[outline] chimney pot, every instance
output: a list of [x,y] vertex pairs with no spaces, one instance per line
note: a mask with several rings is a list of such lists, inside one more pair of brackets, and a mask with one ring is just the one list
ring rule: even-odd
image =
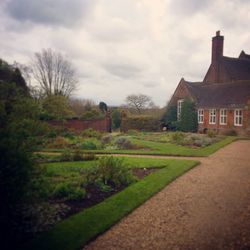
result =
[[216,36],[220,36],[220,30],[218,31],[216,31]]

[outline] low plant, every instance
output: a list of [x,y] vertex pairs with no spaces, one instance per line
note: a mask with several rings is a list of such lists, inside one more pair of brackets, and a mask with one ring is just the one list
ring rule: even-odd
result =
[[171,137],[170,137],[172,142],[176,143],[181,144],[182,140],[184,139],[185,135],[183,132],[177,131],[172,133],[171,132]]
[[59,184],[55,187],[53,194],[54,198],[66,200],[79,200],[83,199],[86,195],[86,190],[78,185],[74,183],[68,182],[64,182]]
[[96,150],[97,149],[97,145],[92,141],[90,140],[86,140],[81,144],[81,148],[87,150]]
[[139,133],[139,131],[134,129],[131,129],[127,131],[126,134],[131,135],[138,135]]
[[133,145],[131,141],[126,137],[119,137],[114,141],[116,142],[114,142],[116,146],[120,149],[132,149],[133,147]]

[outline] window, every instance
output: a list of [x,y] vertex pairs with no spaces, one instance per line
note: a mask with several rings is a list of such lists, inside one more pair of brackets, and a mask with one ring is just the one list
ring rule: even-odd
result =
[[226,125],[227,123],[227,110],[225,109],[220,109],[220,124],[222,125]]
[[202,109],[198,109],[198,123],[202,124],[203,122],[204,124],[204,110]]
[[242,126],[243,122],[243,113],[242,109],[235,109],[234,112],[234,125],[237,126]]
[[182,103],[185,101],[182,99],[180,100],[178,100],[177,107],[177,119],[180,120],[181,113]]
[[216,109],[210,109],[209,112],[209,124],[216,124]]

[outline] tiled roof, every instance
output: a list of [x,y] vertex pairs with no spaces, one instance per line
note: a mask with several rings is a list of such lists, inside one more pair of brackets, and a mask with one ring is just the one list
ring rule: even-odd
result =
[[199,83],[185,82],[188,88],[192,95],[196,100],[199,107],[209,108],[224,107],[241,107],[247,104],[247,101],[250,100],[250,80],[246,81],[240,81],[231,83],[215,84],[209,84]]
[[248,59],[250,56],[246,54],[244,54],[244,57],[237,58],[233,58],[227,57],[224,56],[219,59],[219,63],[223,65],[227,73],[233,81],[244,80],[250,80],[250,59]]

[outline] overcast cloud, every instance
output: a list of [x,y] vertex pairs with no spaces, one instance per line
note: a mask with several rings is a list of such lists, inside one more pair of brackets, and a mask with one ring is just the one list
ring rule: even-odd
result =
[[28,64],[33,53],[39,51],[43,48],[50,48],[60,51],[73,63],[77,70],[80,86],[75,96],[94,99],[96,102],[103,101],[110,105],[118,105],[123,103],[126,96],[133,93],[143,93],[151,96],[156,104],[164,106],[182,77],[191,81],[202,81],[210,62],[211,54],[211,38],[219,29],[224,37],[224,55],[237,57],[242,49],[250,55],[250,0],[202,0],[93,0],[1,0],[0,5],[0,57],[10,63],[17,61],[24,64]]

